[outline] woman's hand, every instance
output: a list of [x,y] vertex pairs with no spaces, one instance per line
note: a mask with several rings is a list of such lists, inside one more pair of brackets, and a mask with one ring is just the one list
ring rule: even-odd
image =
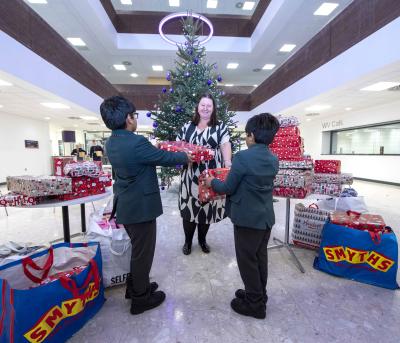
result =
[[211,187],[211,182],[216,178],[213,176],[209,176],[205,178],[205,182],[208,187]]

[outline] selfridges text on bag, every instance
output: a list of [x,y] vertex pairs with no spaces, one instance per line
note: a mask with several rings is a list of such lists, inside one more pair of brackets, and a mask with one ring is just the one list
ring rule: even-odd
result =
[[99,311],[105,301],[101,270],[102,266],[101,253],[98,243],[59,243],[25,258],[0,266],[0,293],[2,297],[0,304],[0,342],[15,343],[29,342],[34,343],[50,342],[59,343],[65,342]]
[[103,278],[105,287],[110,287],[125,283],[130,271],[131,245],[130,239],[123,226],[116,224],[115,219],[109,220],[109,214],[103,214],[100,212],[92,214],[90,218],[87,237],[89,241],[95,241],[100,243],[103,262]]
[[314,259],[314,268],[326,272],[330,274],[373,285],[390,289],[399,289],[396,279],[398,264],[398,248],[396,236],[390,229],[385,230],[379,241],[373,240],[369,232],[344,226],[334,224],[328,221],[323,228],[321,245],[319,251],[319,256]]
[[294,216],[293,228],[292,233],[292,239],[294,244],[300,246],[307,248],[314,249],[318,249],[320,245],[321,241],[321,235],[322,229],[325,223],[329,217],[330,212],[325,210],[319,209],[317,205],[313,204],[308,207],[305,206],[301,203],[295,205]]

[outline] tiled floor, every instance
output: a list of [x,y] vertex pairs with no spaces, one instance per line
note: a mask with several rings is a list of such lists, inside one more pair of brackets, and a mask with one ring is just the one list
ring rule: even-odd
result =
[[[129,301],[124,299],[124,289],[120,287],[106,290],[107,302],[94,319],[72,338],[70,342],[141,342],[225,342],[390,342],[400,342],[400,293],[330,276],[312,268],[315,252],[296,249],[296,253],[306,270],[305,274],[300,273],[285,250],[271,250],[269,254],[269,272],[268,291],[269,297],[266,321],[239,316],[231,310],[229,304],[235,290],[242,286],[234,254],[232,225],[228,219],[211,227],[208,239],[212,252],[207,255],[202,253],[196,243],[190,256],[184,256],[181,252],[183,234],[177,207],[177,194],[169,191],[162,194],[165,214],[158,219],[157,248],[151,276],[167,294],[166,302],[158,308],[137,316],[129,315]],[[0,243],[9,240],[39,243],[62,237],[61,209],[18,209],[10,208],[8,218],[0,208]],[[353,186],[364,196],[371,213],[381,213],[387,224],[391,226],[399,236],[400,220],[399,212],[400,188],[358,181]],[[277,223],[273,229],[273,236],[283,238],[285,211],[284,200],[275,204]],[[71,233],[80,232],[80,214],[78,205],[70,208]],[[91,212],[91,205],[87,205],[87,213]],[[95,204],[98,209],[102,204]]]

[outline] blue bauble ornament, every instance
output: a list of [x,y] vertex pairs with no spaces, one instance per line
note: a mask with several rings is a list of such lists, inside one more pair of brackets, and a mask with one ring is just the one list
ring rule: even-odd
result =
[[199,61],[198,58],[195,58],[193,62],[195,63],[193,64],[198,64]]
[[210,78],[207,82],[208,85],[210,86],[212,84],[212,80]]
[[146,115],[149,119],[151,116],[151,112],[147,112]]
[[163,186],[162,185],[161,190],[165,190],[165,187]]
[[218,82],[221,82],[222,80],[222,76],[220,75],[219,74],[217,78]]
[[222,90],[221,95],[223,95],[224,97],[225,93],[224,90],[223,92]]
[[176,165],[176,169],[180,170],[181,168],[182,170],[182,165]]
[[218,67],[215,63],[214,68],[214,69],[218,69]]
[[166,80],[169,81],[171,80],[171,74],[168,72],[166,76]]
[[155,120],[153,123],[153,127],[156,128],[158,127],[158,124]]
[[190,55],[193,55],[193,49],[190,49],[189,52]]
[[170,93],[172,94],[174,91],[175,90],[171,87],[169,90]]
[[177,113],[178,112],[181,112],[182,110],[181,106],[179,105],[177,105],[175,109]]
[[165,94],[167,90],[164,86],[162,89],[163,94],[164,92]]

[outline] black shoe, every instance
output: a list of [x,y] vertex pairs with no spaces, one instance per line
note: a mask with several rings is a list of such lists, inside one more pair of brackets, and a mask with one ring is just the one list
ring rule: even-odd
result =
[[[159,284],[158,286],[157,282],[151,282],[150,285],[150,292],[151,294],[155,292],[158,288]],[[125,299],[131,299],[131,287],[127,285],[129,284],[127,283],[125,295]]]
[[[245,296],[246,294],[244,289],[237,289],[235,293],[235,296],[240,299],[245,299]],[[264,302],[267,303],[268,299],[268,297],[266,293],[264,296]]]
[[205,242],[201,243],[199,241],[199,244],[201,248],[204,253],[210,253],[210,249],[209,245]]
[[156,291],[147,298],[145,299],[136,300],[132,300],[131,308],[130,309],[130,313],[133,315],[140,314],[146,311],[154,308],[158,306],[164,301],[166,296],[164,292],[160,291]]
[[242,315],[253,317],[259,319],[265,319],[266,315],[266,307],[264,303],[262,302],[255,303],[251,303],[244,299],[243,299],[236,298],[231,301],[231,308],[236,312]]
[[187,255],[191,254],[191,245],[190,245],[187,243],[185,243],[182,248],[182,250],[183,254]]

